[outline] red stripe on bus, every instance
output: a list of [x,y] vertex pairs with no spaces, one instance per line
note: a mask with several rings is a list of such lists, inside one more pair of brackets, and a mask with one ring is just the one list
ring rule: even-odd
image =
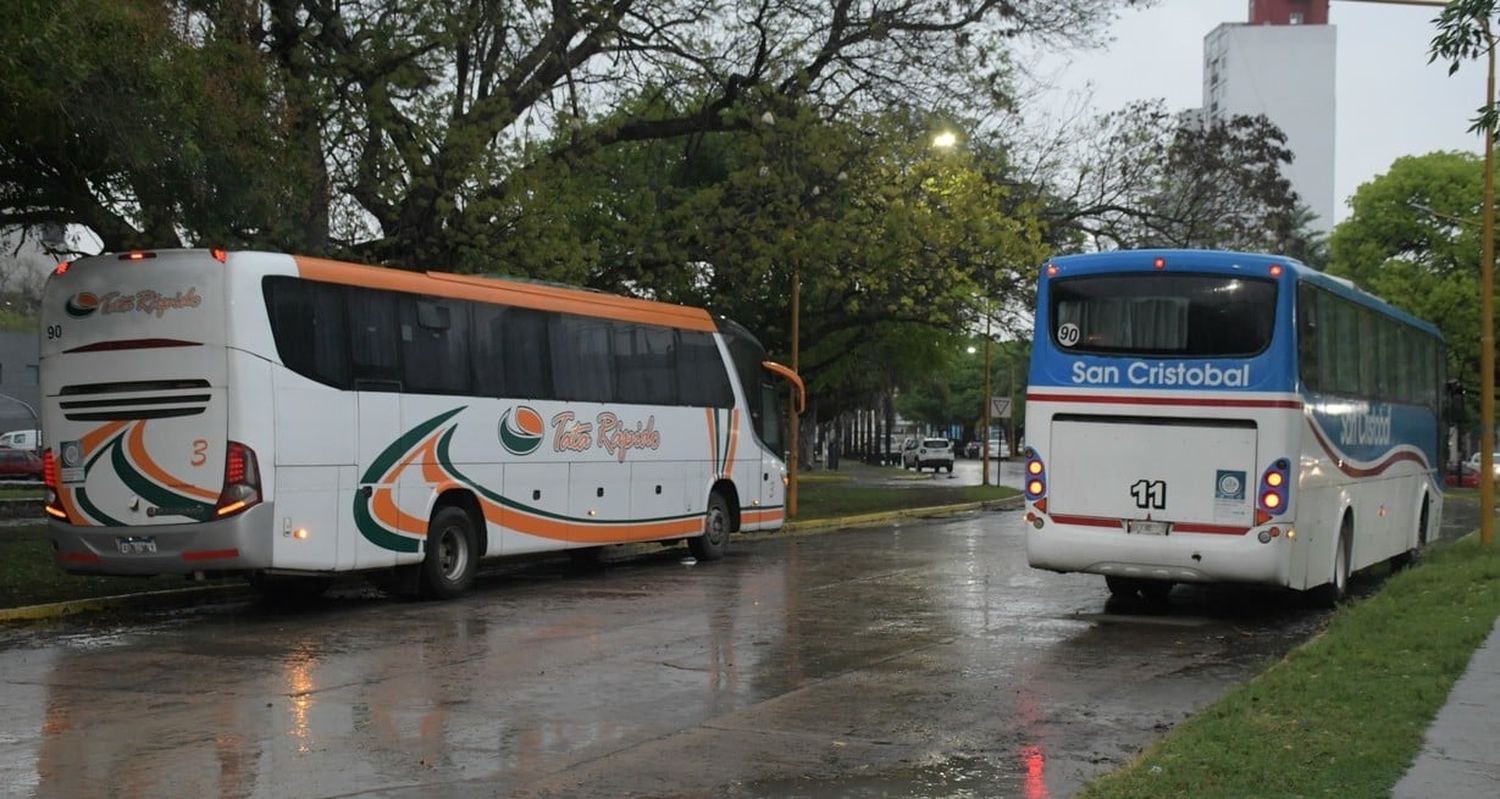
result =
[[233,558],[239,557],[240,553],[237,548],[207,551],[183,552],[182,559],[186,561],[200,561]]
[[1085,395],[1028,393],[1027,401],[1050,401],[1101,404],[1146,405],[1155,405],[1181,407],[1225,407],[1302,409],[1303,402],[1298,400],[1219,399],[1215,398],[1163,397],[1140,397],[1116,395]]
[[[1245,535],[1250,528],[1230,526],[1183,522],[1169,522],[1171,533],[1193,533],[1235,535]],[[1121,519],[1101,517],[1064,515],[1051,515],[1052,519],[1055,523],[1108,528],[1123,530],[1125,526]]]
[[1374,467],[1362,468],[1349,466],[1344,463],[1345,457],[1338,453],[1316,424],[1310,419],[1308,425],[1321,447],[1340,471],[1351,477],[1358,478],[1375,476],[1381,474],[1395,464],[1404,461],[1414,462],[1426,470],[1431,470],[1425,456],[1419,453],[1407,451],[1394,453]]
[[163,338],[144,338],[107,341],[75,347],[64,351],[67,354],[135,349],[185,347],[190,346],[202,346],[201,342],[197,342]]

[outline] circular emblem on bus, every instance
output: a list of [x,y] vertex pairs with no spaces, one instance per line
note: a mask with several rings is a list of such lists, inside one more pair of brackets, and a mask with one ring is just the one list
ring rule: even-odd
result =
[[500,419],[498,429],[500,443],[509,452],[515,455],[526,455],[536,450],[541,444],[544,434],[544,428],[541,416],[533,409],[527,406],[518,406],[512,410],[507,410]]
[[98,309],[99,299],[95,294],[88,292],[81,292],[66,300],[65,309],[68,314],[75,318],[82,318],[91,315]]
[[1243,481],[1238,473],[1226,472],[1221,471],[1218,476],[1218,495],[1221,497],[1238,497],[1242,496],[1243,488]]

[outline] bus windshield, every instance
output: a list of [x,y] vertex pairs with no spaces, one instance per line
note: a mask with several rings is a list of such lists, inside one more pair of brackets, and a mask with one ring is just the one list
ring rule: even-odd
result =
[[1157,274],[1079,276],[1057,280],[1051,287],[1052,336],[1056,344],[1067,351],[1099,354],[1196,357],[1244,357],[1258,354],[1269,345],[1275,321],[1276,284],[1272,281],[1227,275]]

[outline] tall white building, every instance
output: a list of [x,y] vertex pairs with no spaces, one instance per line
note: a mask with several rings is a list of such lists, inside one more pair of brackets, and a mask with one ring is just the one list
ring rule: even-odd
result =
[[1317,217],[1311,227],[1326,233],[1334,224],[1335,74],[1335,27],[1327,24],[1329,0],[1250,0],[1250,22],[1221,24],[1204,38],[1203,110],[1210,118],[1264,114],[1285,133],[1294,159],[1285,171],[1295,191]]

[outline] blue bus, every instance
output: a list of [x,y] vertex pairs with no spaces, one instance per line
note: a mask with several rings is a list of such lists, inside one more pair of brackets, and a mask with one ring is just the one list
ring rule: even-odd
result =
[[1382,561],[1407,561],[1438,529],[1442,505],[1444,347],[1438,329],[1339,279],[1285,257],[1220,251],[1144,250],[1075,255],[1053,259],[1041,267],[1026,412],[1025,488],[1029,564],[1044,570],[1101,574],[1113,594],[1163,597],[1175,583],[1247,583],[1306,590],[1322,605],[1342,599],[1350,573]]

